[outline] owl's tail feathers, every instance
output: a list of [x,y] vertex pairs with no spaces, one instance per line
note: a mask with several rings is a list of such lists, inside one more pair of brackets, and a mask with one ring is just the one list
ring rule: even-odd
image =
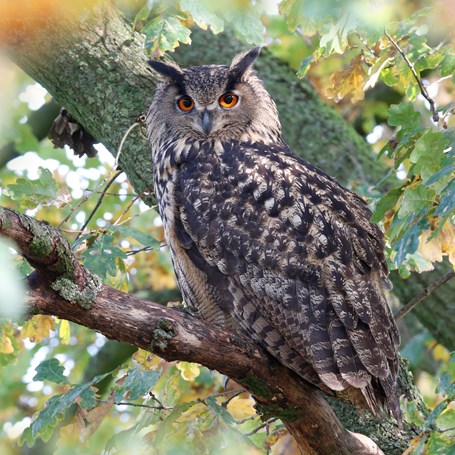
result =
[[382,415],[391,415],[396,419],[400,429],[402,428],[403,418],[400,406],[399,398],[397,394],[395,379],[390,375],[383,379],[373,378],[372,383],[361,389],[363,395],[371,411],[375,416]]

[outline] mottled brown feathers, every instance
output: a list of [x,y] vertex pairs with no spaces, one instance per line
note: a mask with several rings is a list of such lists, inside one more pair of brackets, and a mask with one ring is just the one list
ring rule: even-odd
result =
[[[263,346],[281,362],[327,393],[346,396],[357,405],[364,400],[374,413],[382,405],[400,421],[401,417],[396,388],[398,333],[384,295],[384,290],[390,287],[381,231],[369,222],[370,212],[363,201],[324,173],[293,154],[281,137],[281,128],[274,103],[251,68],[258,51],[254,50],[234,60],[231,66],[204,66],[185,69],[152,64],[167,79],[158,89],[148,115],[148,133],[154,161],[155,189],[176,274],[185,301],[198,309],[204,319],[247,334]],[[239,98],[238,106],[226,110],[217,100],[227,93],[235,93]],[[175,101],[180,96],[190,96],[195,106],[190,113],[179,111]]]

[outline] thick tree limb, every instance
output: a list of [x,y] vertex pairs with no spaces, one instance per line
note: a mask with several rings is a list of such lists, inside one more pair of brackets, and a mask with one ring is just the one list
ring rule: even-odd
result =
[[133,296],[104,285],[98,286],[90,302],[82,305],[61,292],[54,284],[63,276],[73,276],[73,283],[83,292],[85,284],[91,282],[91,274],[76,261],[66,241],[56,229],[12,210],[0,207],[0,235],[7,236],[15,241],[20,251],[37,269],[29,278],[28,302],[32,310],[44,314],[54,315],[77,323],[102,333],[107,337],[156,352],[167,360],[182,360],[196,362],[221,372],[245,387],[255,398],[262,413],[280,417],[306,454],[379,454],[383,453],[373,441],[365,436],[352,433],[345,429],[319,391],[272,358],[260,347],[250,340],[241,338],[215,326],[211,326],[179,309],[168,308]]

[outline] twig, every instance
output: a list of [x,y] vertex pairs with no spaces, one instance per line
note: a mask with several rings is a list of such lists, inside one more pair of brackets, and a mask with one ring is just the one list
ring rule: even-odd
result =
[[113,224],[116,225],[121,224],[120,222],[124,216],[128,213],[131,208],[136,202],[137,200],[141,199],[143,194],[145,190],[140,194],[135,196],[130,202],[126,208],[118,218]]
[[455,270],[452,269],[427,287],[419,294],[415,297],[395,314],[395,320],[399,321],[411,311],[422,301],[430,295],[437,289],[451,279],[455,277]]
[[402,56],[406,63],[410,69],[419,87],[422,95],[429,103],[432,114],[433,121],[447,130],[447,125],[445,121],[441,119],[435,107],[435,101],[429,96],[428,92],[421,79],[417,73],[413,64],[399,45],[386,30],[385,34],[395,48]]
[[[174,408],[164,406],[160,403],[159,402],[158,406],[153,406],[145,404],[120,401],[121,402],[113,402],[113,404],[118,406],[122,405],[127,406],[144,408],[154,410],[171,410]],[[98,402],[102,403],[106,403],[109,401],[107,400],[97,399]]]
[[232,396],[227,399],[221,403],[222,406],[227,408],[229,402],[238,396],[245,392],[245,390],[243,389],[238,389],[238,390],[233,392]]
[[112,169],[114,169],[118,166],[119,160],[123,147],[124,144],[127,138],[133,129],[141,125],[140,123],[136,122],[130,126],[123,136],[121,140],[119,145],[117,154],[115,158],[115,164]]
[[127,138],[133,129],[142,124],[136,122],[130,126],[121,139],[115,159],[114,165],[108,174],[95,190],[93,190],[88,194],[82,198],[79,202],[72,210],[62,221],[58,226],[60,228],[75,212],[80,206],[84,203],[94,194],[99,192],[99,190],[104,183],[104,182],[109,181],[109,182],[101,193],[101,196],[97,203],[96,207],[92,212],[84,226],[81,230],[84,230],[90,220],[99,206],[104,196],[108,194],[107,190],[113,182],[118,176],[122,171],[118,171],[114,178],[111,178],[117,168],[118,168],[119,160],[124,144]]
[[355,33],[361,42],[370,53],[375,57],[379,57],[378,53],[373,49],[371,47],[365,38],[364,38],[360,35],[361,34],[357,32]]
[[91,196],[94,192],[95,191],[90,191],[85,195],[84,195],[78,203],[74,206],[70,212],[57,226],[58,228],[62,228],[60,227],[69,220],[69,219],[81,205],[87,201]]
[[266,422],[260,425],[251,431],[245,434],[245,436],[250,436],[254,434],[263,428],[268,428],[269,425],[279,419],[275,418],[273,418],[266,421]]
[[[123,170],[119,170],[108,182],[105,187],[100,196],[94,208],[89,215],[87,219],[83,225],[80,230],[81,232],[85,230],[88,224],[91,220],[99,207],[101,204],[104,197],[105,192],[114,182],[121,173],[123,173]],[[81,234],[82,233],[78,234],[75,240],[79,239],[81,235]]]

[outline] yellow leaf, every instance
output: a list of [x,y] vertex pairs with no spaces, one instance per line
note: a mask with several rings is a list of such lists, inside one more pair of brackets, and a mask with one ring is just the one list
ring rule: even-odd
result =
[[150,370],[156,368],[160,364],[161,360],[158,356],[154,355],[148,351],[141,349],[139,349],[134,353],[133,358],[142,368],[146,370]]
[[228,403],[227,408],[228,412],[237,420],[243,420],[249,417],[256,415],[256,412],[253,406],[254,402],[252,398],[248,398],[244,399],[239,397],[235,397]]
[[59,332],[59,336],[62,343],[63,344],[67,344],[69,343],[70,335],[70,326],[69,321],[65,320],[61,320],[60,323]]
[[187,381],[192,381],[199,376],[200,372],[200,367],[198,364],[187,362],[180,362],[176,365],[179,370],[180,370],[182,378],[186,380]]
[[450,353],[443,345],[439,344],[435,345],[431,350],[434,360],[439,361],[446,362],[448,363],[450,359]]
[[60,435],[67,441],[72,441],[75,443],[82,442],[86,442],[90,437],[98,428],[103,421],[105,416],[110,413],[114,401],[114,397],[110,397],[108,401],[96,407],[89,411],[79,407],[71,423],[61,428]]
[[449,221],[444,224],[437,237],[430,240],[428,240],[433,233],[431,229],[423,232],[419,238],[419,246],[418,250],[424,257],[426,259],[431,262],[440,262],[443,260],[443,256],[447,255],[451,263],[455,265],[455,226]]
[[75,444],[79,443],[81,441],[83,432],[86,426],[85,419],[86,411],[80,408],[78,408],[76,413],[71,423],[62,427],[59,432],[61,437],[67,442],[71,442]]
[[29,320],[24,324],[21,334],[22,339],[30,338],[30,341],[39,343],[45,338],[49,337],[51,330],[55,330],[55,322],[52,316],[39,315],[35,315]]
[[3,334],[2,335],[0,339],[0,353],[5,354],[10,354],[14,352],[14,348],[12,344],[11,340],[7,335]]
[[352,103],[362,100],[364,97],[364,82],[367,75],[364,65],[364,58],[361,53],[352,59],[348,67],[331,75],[330,80],[332,86],[327,91],[328,97],[333,98],[336,102],[347,96],[349,96]]
[[267,437],[265,443],[266,447],[271,447],[277,443],[279,439],[280,439],[288,435],[288,430],[283,428],[277,431],[275,431]]
[[424,435],[422,434],[420,434],[411,440],[408,447],[404,453],[402,454],[405,455],[410,455],[414,453],[415,449],[417,449],[417,448],[421,441]]

